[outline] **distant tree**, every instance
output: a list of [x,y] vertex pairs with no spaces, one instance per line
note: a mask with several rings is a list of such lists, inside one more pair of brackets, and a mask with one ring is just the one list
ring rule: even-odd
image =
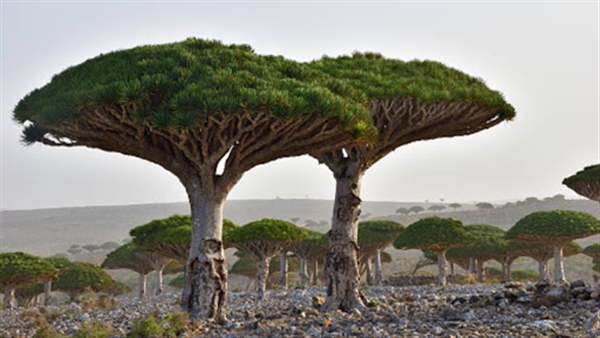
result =
[[541,201],[538,198],[534,197],[528,197],[523,201],[527,204],[538,203]]
[[258,295],[259,299],[263,299],[265,294],[266,282],[268,277],[269,263],[272,257],[280,251],[286,248],[293,242],[298,241],[303,239],[305,235],[303,231],[292,223],[276,219],[262,219],[262,220],[251,222],[228,233],[225,237],[225,244],[236,248],[249,254],[257,261],[258,267],[257,277],[258,283]]
[[0,253],[0,289],[4,294],[4,309],[11,309],[17,306],[15,295],[15,290],[24,285],[37,283],[54,278],[60,272],[55,267],[46,260],[40,257],[21,252],[9,252],[7,253]]
[[452,203],[448,206],[454,209],[456,212],[456,209],[463,207],[462,206],[461,204],[457,203]]
[[371,260],[375,258],[375,284],[379,286],[383,284],[383,278],[381,268],[381,251],[393,243],[397,236],[404,230],[404,226],[397,222],[386,220],[361,221],[358,226],[358,243],[360,250],[359,260],[361,265],[370,265]]
[[293,223],[297,223],[300,219],[300,217],[294,217],[290,219]]
[[413,206],[409,208],[409,212],[413,212],[413,213],[417,214],[425,210],[423,207],[419,206]]
[[[538,263],[538,272],[540,281],[550,281],[550,271],[548,265],[549,260],[554,257],[554,250],[553,246],[545,243],[518,243],[521,245],[518,251],[522,256],[531,257]],[[563,257],[567,257],[582,253],[583,249],[580,245],[573,241],[570,241],[563,245]]]
[[55,280],[65,271],[72,265],[72,262],[67,258],[54,255],[50,257],[44,258],[49,262],[59,271],[58,275],[55,278],[46,280],[44,283],[44,292],[45,296],[44,301],[44,305],[50,305],[51,300],[52,282]]
[[121,246],[119,243],[112,241],[107,241],[109,242],[102,243],[100,246],[102,249],[107,250],[113,250]]
[[82,248],[90,252],[101,249],[102,248],[98,245],[93,244],[89,244],[87,245],[83,245]]
[[173,215],[164,219],[156,219],[146,224],[138,226],[130,230],[130,235],[133,239],[133,243],[155,252],[165,257],[175,259],[182,263],[185,263],[189,255],[191,239],[191,217],[188,215]]
[[445,253],[448,249],[473,243],[475,239],[466,232],[461,222],[455,219],[434,217],[429,217],[420,220],[410,225],[400,233],[393,244],[395,248],[402,249],[417,249],[434,251],[437,255],[438,267],[438,285],[445,285],[447,273]]
[[302,240],[292,242],[287,248],[287,250],[293,253],[299,259],[300,267],[300,284],[302,288],[305,288],[308,280],[307,263],[320,257],[324,256],[327,251],[328,235],[315,231],[307,229],[303,229],[305,236]]
[[162,274],[165,267],[173,261],[173,259],[165,257],[153,252],[149,251],[143,247],[136,245],[132,243],[128,243],[121,246],[108,254],[100,267],[107,269],[127,269],[138,273],[139,298],[142,299],[146,296],[146,284],[147,275],[153,271],[157,271],[157,289],[155,294],[158,295],[162,293]]
[[593,263],[592,270],[595,271],[600,272],[600,269],[596,268],[600,266],[600,243],[596,243],[588,246],[582,251],[582,253],[592,258],[592,265]]
[[[508,255],[510,242],[505,239],[505,231],[495,226],[484,224],[465,225],[464,227],[467,233],[475,238],[475,242],[469,245],[452,248],[447,251],[446,255],[449,261],[457,260],[468,261],[473,258],[476,262],[476,268],[477,276],[479,283],[484,282],[483,267],[484,263],[489,260],[494,259],[498,260],[501,264],[508,263],[504,258]],[[510,269],[510,263],[507,267],[503,265],[503,280],[511,278],[507,275],[511,274],[505,269]]]
[[80,301],[82,294],[87,291],[98,292],[111,292],[111,290],[119,289],[119,286],[114,279],[96,264],[83,262],[72,262],[72,264],[62,273],[54,284],[56,290],[67,293],[73,301]]
[[600,233],[600,221],[593,216],[585,212],[565,210],[555,210],[553,211],[542,211],[532,213],[519,220],[516,224],[507,231],[506,238],[510,240],[533,243],[539,243],[553,246],[554,254],[554,282],[567,282],[564,276],[563,255],[563,248],[565,244],[575,239],[583,238]]
[[[243,276],[251,279],[246,288],[246,292],[250,290],[252,285],[257,284],[257,268],[258,270],[257,261],[252,256],[245,252],[237,249],[234,254],[238,258],[229,270],[229,274]],[[267,280],[266,284],[267,288],[271,285],[270,281],[272,280],[271,276],[275,276],[278,272],[279,256],[275,255],[271,260],[269,266],[269,271],[268,275],[270,276]],[[300,267],[292,260],[290,264],[290,269],[297,269]]]
[[562,183],[580,195],[596,201],[600,202],[600,164],[596,164],[594,165],[587,166],[575,174],[564,179]]
[[446,209],[446,207],[442,205],[432,205],[428,207],[427,210],[435,212],[440,211]]
[[476,204],[476,207],[481,210],[487,210],[492,209],[494,208],[493,204],[492,204],[488,202],[480,202]]
[[396,209],[395,213],[399,213],[405,215],[409,214],[410,213],[409,209],[403,207],[399,207],[401,208]]
[[426,266],[432,265],[436,265],[437,263],[437,255],[435,252],[428,250],[422,250],[423,254],[419,259],[415,265],[415,267],[412,273],[414,275],[420,269]]
[[82,249],[80,245],[74,244],[72,245],[71,245],[67,251],[69,253],[72,255],[75,255],[82,252]]

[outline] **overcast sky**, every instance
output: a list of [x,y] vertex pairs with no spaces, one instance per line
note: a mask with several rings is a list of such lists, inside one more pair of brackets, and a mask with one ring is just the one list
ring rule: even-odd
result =
[[[533,2],[231,2],[9,2],[3,0],[1,6],[1,207],[6,210],[73,206],[130,204],[186,201],[185,191],[177,179],[160,167],[136,158],[85,148],[57,148],[38,145],[26,147],[19,143],[21,127],[11,120],[13,107],[27,93],[49,82],[53,74],[105,52],[147,44],[172,42],[194,37],[249,44],[260,54],[275,54],[301,61],[362,51],[378,52],[389,58],[436,60],[485,80],[489,87],[501,91],[517,111],[516,119],[471,136],[418,142],[399,148],[371,168],[364,177],[362,195],[364,200],[420,202],[444,200],[448,202],[501,201],[563,194],[569,198],[582,198],[561,184],[562,179],[591,164],[599,163],[599,6],[597,1]],[[334,180],[327,168],[307,156],[275,161],[248,171],[230,194],[229,199],[310,198],[333,199]]]

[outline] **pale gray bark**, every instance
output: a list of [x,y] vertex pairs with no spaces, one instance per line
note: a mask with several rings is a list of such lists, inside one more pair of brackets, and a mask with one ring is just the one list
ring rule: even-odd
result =
[[548,266],[548,260],[537,260],[538,264],[539,281],[543,281],[548,280],[549,271]]
[[319,266],[318,260],[319,259],[315,258],[311,260],[312,264],[312,271],[311,278],[312,276],[311,284],[314,286],[318,286],[319,282],[318,273],[318,264]]
[[474,274],[476,273],[477,260],[475,258],[471,257],[470,259],[469,257],[469,273]]
[[507,257],[504,257],[501,263],[502,269],[502,279],[501,281],[502,283],[511,281],[512,280],[511,267],[513,260]]
[[288,287],[288,273],[287,256],[287,252],[281,250],[280,255],[280,273],[281,277],[280,282],[280,286],[285,289],[289,288]]
[[554,282],[557,283],[565,283],[566,281],[564,270],[563,257],[563,249],[561,244],[556,244],[553,246],[554,252],[554,272],[553,270],[554,278]]
[[145,299],[147,284],[147,275],[142,273],[139,273],[138,276],[138,281],[139,293],[138,295],[141,300]]
[[52,281],[47,281],[45,282],[44,283],[44,305],[47,306],[51,304],[51,289]]
[[262,300],[265,298],[265,294],[267,282],[269,271],[269,267],[270,257],[263,256],[258,260],[257,265],[257,284],[258,298]]
[[336,179],[336,191],[331,229],[329,233],[329,244],[325,267],[327,282],[327,298],[322,310],[333,311],[340,309],[344,311],[349,311],[354,308],[361,310],[366,308],[360,288],[359,249],[357,242],[358,219],[360,214],[360,188],[362,176],[355,164],[350,162],[345,167],[333,172]]
[[306,288],[308,277],[307,267],[307,263],[305,258],[300,258],[300,268],[301,286],[302,288]]
[[214,320],[219,323],[226,323],[226,318],[224,311],[227,289],[227,273],[224,248],[222,241],[222,211],[226,193],[219,194],[215,191],[209,194],[202,194],[199,188],[199,182],[192,182],[191,186],[187,188],[191,208],[192,220],[192,238],[189,257],[186,263],[186,276],[182,300],[184,308],[190,313],[191,319],[205,319]]
[[447,269],[447,262],[445,256],[445,251],[439,251],[438,253],[437,251],[438,265],[438,285],[442,286],[446,285]]
[[383,278],[381,266],[381,250],[377,250],[375,256],[374,260],[375,280],[375,285],[380,287],[383,283]]
[[482,260],[477,260],[477,279],[479,283],[483,283],[484,281],[484,261]]
[[161,295],[164,291],[163,284],[163,274],[164,266],[156,269],[156,285],[155,296]]
[[15,295],[15,288],[6,288],[4,291],[4,309],[16,309],[18,305],[17,302]]
[[373,285],[373,266],[372,261],[371,259],[367,259],[365,262],[366,265],[365,270],[366,283],[370,286]]

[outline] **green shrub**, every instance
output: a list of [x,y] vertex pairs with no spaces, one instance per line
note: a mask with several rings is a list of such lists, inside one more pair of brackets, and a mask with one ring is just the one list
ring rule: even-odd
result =
[[107,323],[95,322],[91,325],[86,322],[84,322],[80,330],[77,331],[71,338],[107,338],[111,337],[112,331]]
[[45,325],[41,325],[32,337],[33,338],[62,338],[65,337],[56,332],[52,330],[51,326],[48,324],[43,324]]

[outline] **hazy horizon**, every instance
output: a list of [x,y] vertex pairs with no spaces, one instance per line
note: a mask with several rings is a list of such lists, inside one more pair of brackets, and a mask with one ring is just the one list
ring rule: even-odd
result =
[[[45,208],[170,203],[187,201],[185,190],[177,178],[160,167],[137,158],[86,148],[65,148],[36,145],[25,147],[19,143],[21,127],[12,120],[12,109],[27,93],[48,83],[54,74],[102,53],[143,45],[181,41],[189,37],[220,40],[226,43],[249,44],[259,54],[273,54],[300,61],[367,51],[378,52],[389,58],[435,60],[484,80],[490,88],[500,91],[517,111],[516,119],[470,136],[416,142],[397,149],[368,170],[362,181],[362,199],[366,201],[440,201],[464,203],[479,201],[507,201],[535,197],[541,199],[562,193],[568,199],[583,198],[562,184],[562,180],[588,165],[600,163],[599,2],[595,1],[571,2],[291,2],[65,2],[1,2],[1,84],[0,209],[20,210]],[[283,159],[259,166],[246,173],[229,195],[229,200],[268,199],[334,199],[335,181],[327,167],[306,156]]]

